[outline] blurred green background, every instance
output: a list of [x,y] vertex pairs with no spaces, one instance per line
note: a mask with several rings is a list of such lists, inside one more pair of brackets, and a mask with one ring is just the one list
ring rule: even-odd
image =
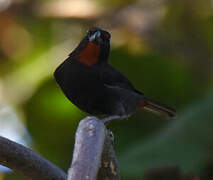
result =
[[[176,108],[178,113],[178,118],[170,120],[140,110],[127,120],[112,122],[109,127],[115,134],[115,148],[119,163],[122,179],[127,180],[143,179],[145,173],[151,168],[170,166],[178,166],[184,173],[204,176],[213,162],[213,57],[213,0],[175,0],[171,1],[161,0],[105,0],[101,1],[83,0],[0,0],[0,107],[5,107],[13,109],[16,116],[25,125],[31,139],[30,144],[31,148],[66,171],[71,163],[74,140],[74,134],[80,120],[87,115],[69,102],[57,85],[53,77],[53,73],[56,68],[79,43],[89,27],[96,25],[112,33],[110,62],[131,80],[135,86],[148,96]],[[15,173],[2,174],[0,178],[8,180],[20,180],[25,178]],[[0,112],[0,119],[4,119],[4,117]]]

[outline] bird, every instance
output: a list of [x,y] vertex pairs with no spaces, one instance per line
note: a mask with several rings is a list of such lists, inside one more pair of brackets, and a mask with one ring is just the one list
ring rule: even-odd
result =
[[55,70],[54,75],[56,81],[67,98],[81,110],[94,116],[103,115],[106,122],[114,119],[121,118],[121,119],[129,117],[139,109],[144,109],[160,115],[164,115],[169,118],[176,117],[176,112],[174,109],[167,105],[162,104],[145,96],[141,91],[137,90],[129,80],[119,71],[109,64],[110,44],[111,34],[103,29],[96,27],[91,27],[77,47],[69,54],[68,58],[63,61]]

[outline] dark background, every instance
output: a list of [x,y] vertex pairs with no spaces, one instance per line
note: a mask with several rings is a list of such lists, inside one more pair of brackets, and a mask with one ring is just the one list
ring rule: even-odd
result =
[[[213,0],[175,0],[171,1],[161,0],[105,0],[101,1],[83,0],[55,0],[41,1],[19,0],[15,1],[9,0],[2,0],[0,4],[0,106],[11,108],[20,121],[24,123],[31,138],[30,146],[34,150],[66,171],[71,162],[75,131],[79,121],[87,115],[70,103],[61,91],[53,78],[53,73],[56,68],[79,43],[89,27],[98,26],[110,32],[112,36],[110,61],[112,65],[118,69],[130,79],[137,88],[144,92],[147,96],[171,105],[178,110],[178,119],[166,119],[141,110],[127,120],[114,121],[109,127],[115,134],[115,148],[119,161],[119,166],[123,180],[143,179],[144,174],[151,168],[170,166],[178,166],[183,173],[204,176],[212,163],[213,149],[213,60]],[[2,175],[2,179],[11,180],[26,179],[16,174]]]

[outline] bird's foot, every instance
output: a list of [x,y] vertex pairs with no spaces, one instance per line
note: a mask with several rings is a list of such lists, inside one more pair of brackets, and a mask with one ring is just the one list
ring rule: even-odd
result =
[[122,119],[128,120],[128,118],[132,115],[124,115],[119,118]]
[[108,123],[115,119],[119,119],[123,117],[118,115],[113,115],[111,116],[106,117],[102,119],[101,119],[104,124]]
[[113,115],[106,117],[102,119],[101,119],[104,124],[107,124],[111,122],[112,120],[117,119],[127,119],[132,115],[120,115],[122,116],[118,115]]

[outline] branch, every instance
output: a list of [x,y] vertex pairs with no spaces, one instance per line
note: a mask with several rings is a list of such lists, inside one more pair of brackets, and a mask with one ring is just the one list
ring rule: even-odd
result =
[[113,180],[120,180],[120,174],[118,168],[117,159],[114,151],[113,144],[114,137],[111,131],[109,130],[107,130],[107,135],[105,139],[105,142],[103,151],[102,155],[101,166],[98,173],[98,180],[108,179]]
[[105,127],[104,122],[99,119],[95,117],[87,117],[80,121],[76,134],[75,146],[74,151],[72,163],[68,173],[68,180],[94,180],[98,179],[99,180],[110,179],[115,180],[119,180],[119,174],[117,166],[117,162],[115,154],[113,149],[112,142],[111,134]]
[[0,164],[1,164],[28,177],[33,180],[66,180],[67,175],[60,169],[47,160],[42,157],[36,153],[27,148],[8,139],[0,136]]

